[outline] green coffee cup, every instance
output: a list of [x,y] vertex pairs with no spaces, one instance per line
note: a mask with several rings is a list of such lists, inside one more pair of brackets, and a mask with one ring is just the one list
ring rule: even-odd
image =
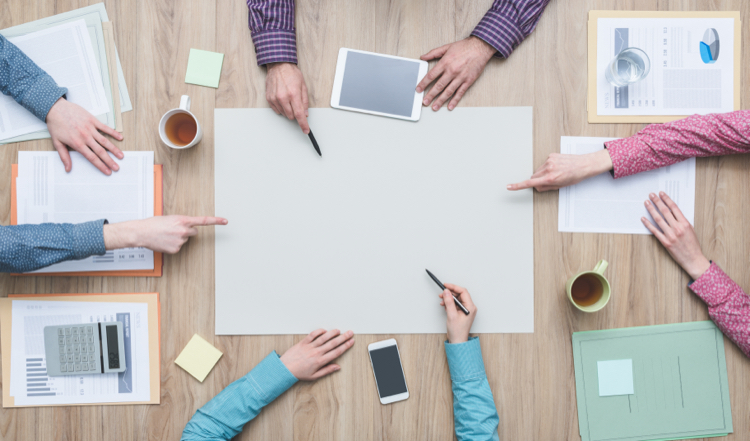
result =
[[608,266],[607,260],[600,260],[592,271],[587,271],[581,272],[570,278],[566,284],[566,290],[568,298],[575,307],[584,312],[595,312],[603,308],[609,302],[611,291],[609,281],[602,275]]

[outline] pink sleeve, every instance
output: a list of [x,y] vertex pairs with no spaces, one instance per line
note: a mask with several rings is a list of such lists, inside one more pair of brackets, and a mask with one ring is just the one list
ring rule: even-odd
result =
[[690,285],[690,289],[696,294],[708,305],[709,315],[723,333],[736,344],[745,355],[750,357],[750,297],[713,262],[707,271]]
[[605,143],[613,163],[614,178],[619,178],[673,164],[692,157],[716,156],[750,152],[750,109],[727,113],[702,115],[696,115],[670,123],[649,125],[634,136]]

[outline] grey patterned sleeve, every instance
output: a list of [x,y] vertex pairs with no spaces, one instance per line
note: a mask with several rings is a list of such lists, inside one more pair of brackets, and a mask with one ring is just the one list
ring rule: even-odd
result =
[[59,87],[53,78],[37,65],[16,46],[0,35],[0,92],[11,97],[17,102],[41,120],[46,121],[47,114],[57,100],[68,92],[67,88]]
[[79,260],[94,255],[101,255],[105,253],[103,233],[103,225],[107,221],[103,219],[79,224],[54,224],[50,223],[35,225],[0,226],[0,272],[8,272],[19,273],[33,271],[57,263],[68,260]]

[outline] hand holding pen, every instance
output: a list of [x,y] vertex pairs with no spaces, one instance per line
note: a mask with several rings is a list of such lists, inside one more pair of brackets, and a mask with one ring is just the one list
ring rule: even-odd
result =
[[[449,343],[453,344],[462,343],[468,341],[470,330],[477,313],[477,309],[472,300],[466,288],[451,284],[445,284],[446,289],[440,294],[441,298],[440,304],[445,307],[447,316],[447,333]],[[468,315],[462,314],[455,301],[459,301],[469,311]]]

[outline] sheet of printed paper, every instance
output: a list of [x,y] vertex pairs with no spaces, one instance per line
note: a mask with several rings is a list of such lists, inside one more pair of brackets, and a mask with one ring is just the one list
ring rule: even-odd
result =
[[[57,152],[19,152],[18,159],[17,200],[18,224],[38,224],[47,222],[66,223],[78,223],[101,219],[106,219],[111,223],[148,218],[154,215],[154,191],[153,152],[128,151],[122,160],[112,157],[120,166],[120,170],[107,177],[77,152],[70,152],[74,169],[67,174]],[[149,269],[154,269],[153,251],[143,248],[130,248],[110,251],[101,256],[92,256],[85,259],[62,262],[37,271],[45,272],[99,271]]]
[[[109,112],[109,107],[99,70],[94,54],[89,34],[84,19],[21,36],[8,39],[54,79],[59,86],[68,88],[67,100],[79,105],[95,116]],[[10,96],[0,94],[0,140],[45,129],[46,124],[13,100]]]
[[[148,311],[146,303],[71,302],[51,301],[14,300],[12,306],[11,379],[10,395],[14,397],[16,405],[80,404],[91,403],[148,401],[150,397],[149,351],[148,342]],[[95,323],[104,321],[119,321],[123,323],[126,371],[121,373],[50,377],[46,375],[46,357],[43,331],[45,326],[85,323]]]
[[[694,223],[695,187],[695,157],[682,162],[658,169],[629,176],[615,180],[610,173],[606,172],[583,181],[578,184],[560,189],[559,194],[558,231],[565,232],[613,233],[630,234],[651,234],[642,223],[640,219],[644,216],[655,224],[644,205],[650,193],[663,191],[673,199],[690,223]],[[618,138],[576,137],[561,137],[561,153],[578,155],[595,152],[604,148],[604,143]]]
[[[728,112],[733,110],[734,92],[734,18],[597,18],[597,115],[684,115]],[[634,84],[622,87],[614,87],[605,78],[605,69],[621,50],[631,47],[642,49],[649,56],[651,68],[646,78]]]

